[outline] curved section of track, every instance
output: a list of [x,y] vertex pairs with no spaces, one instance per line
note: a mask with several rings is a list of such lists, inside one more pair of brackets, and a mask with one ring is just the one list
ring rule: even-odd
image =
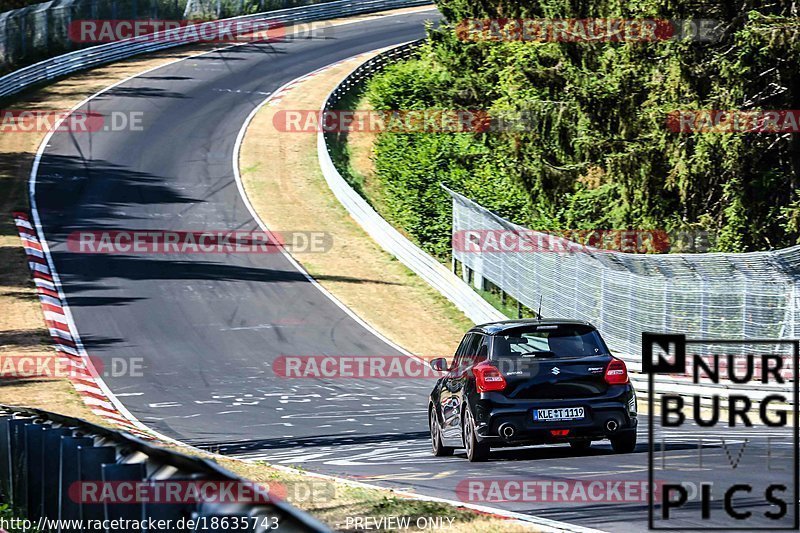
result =
[[306,382],[292,386],[273,376],[270,365],[278,356],[299,354],[356,355],[399,353],[324,294],[282,254],[180,255],[92,255],[69,252],[65,241],[72,231],[96,229],[181,230],[258,230],[238,191],[231,162],[237,134],[251,111],[280,86],[296,77],[361,52],[418,38],[424,34],[423,23],[436,12],[394,16],[335,27],[335,39],[244,45],[179,61],[134,78],[92,99],[83,109],[107,115],[122,113],[143,118],[141,131],[53,134],[39,164],[35,193],[41,221],[69,306],[88,353],[111,365],[115,361],[143,361],[142,373],[105,377],[110,388],[140,421],[167,435],[199,445],[266,439],[273,435],[334,440],[351,434],[380,433],[370,419],[387,420],[384,426],[399,434],[416,433],[417,422],[405,420],[409,396],[423,394],[419,383],[397,388],[383,401],[370,403],[371,387],[386,388],[386,384],[367,384]]
[[[280,355],[388,355],[401,353],[320,290],[282,254],[184,255],[92,255],[69,252],[66,241],[71,231],[107,229],[174,230],[255,230],[259,228],[239,194],[231,162],[238,133],[247,117],[267,96],[292,79],[351,56],[424,36],[423,21],[439,17],[435,10],[380,18],[338,26],[333,39],[295,41],[284,44],[250,44],[182,60],[133,78],[92,99],[83,110],[101,113],[142,113],[142,131],[54,133],[42,155],[34,190],[42,225],[74,319],[88,353],[111,367],[115,361],[143,361],[142,372],[105,377],[109,388],[141,422],[170,437],[232,455],[306,466],[309,470],[404,488],[448,499],[457,499],[456,487],[467,478],[582,477],[589,479],[646,479],[645,453],[615,456],[602,446],[579,460],[565,447],[498,452],[494,462],[472,466],[462,458],[432,458],[428,449],[425,406],[431,383],[408,380],[284,380],[274,376],[270,366]],[[646,502],[618,505],[563,505],[559,503],[504,502],[493,506],[604,529],[646,529]]]

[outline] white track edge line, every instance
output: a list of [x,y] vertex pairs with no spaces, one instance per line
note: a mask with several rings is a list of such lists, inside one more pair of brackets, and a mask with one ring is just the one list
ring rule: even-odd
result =
[[[345,59],[320,68],[286,83],[256,106],[247,117],[237,136],[233,150],[233,158],[232,162],[236,184],[241,197],[250,214],[264,232],[270,231],[250,202],[244,187],[239,168],[240,152],[247,131],[252,121],[261,109],[271,101],[275,95],[279,94],[285,89],[313,75],[354,59],[365,54],[357,54]],[[422,360],[392,341],[360,317],[323,286],[307,272],[305,268],[280,245],[279,250],[297,270],[324,295],[351,318],[370,333],[401,353],[414,359]],[[376,51],[365,52],[367,55]]]
[[289,473],[305,475],[310,477],[324,479],[356,487],[374,489],[389,490],[403,497],[416,500],[443,503],[480,512],[499,516],[523,522],[529,525],[535,525],[541,527],[543,531],[550,532],[605,533],[601,530],[594,529],[568,523],[538,517],[517,512],[504,510],[482,505],[468,503],[449,499],[423,495],[414,492],[377,485],[340,477],[301,470],[287,466],[270,464],[271,467]]

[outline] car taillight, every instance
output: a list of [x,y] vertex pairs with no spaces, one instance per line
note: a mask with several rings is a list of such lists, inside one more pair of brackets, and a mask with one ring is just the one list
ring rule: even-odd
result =
[[613,359],[606,368],[605,373],[605,381],[610,385],[615,385],[628,383],[629,381],[626,365],[622,360],[617,359]]
[[507,386],[505,379],[498,369],[485,361],[474,366],[472,371],[476,378],[477,391],[480,393],[494,391],[502,391]]

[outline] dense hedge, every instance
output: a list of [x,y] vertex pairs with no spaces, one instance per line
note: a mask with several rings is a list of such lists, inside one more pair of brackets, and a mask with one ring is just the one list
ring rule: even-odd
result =
[[[386,194],[387,217],[414,235],[427,249],[445,257],[449,238],[450,203],[438,183],[445,183],[504,216],[538,229],[707,229],[718,234],[717,249],[734,252],[796,245],[800,236],[800,208],[798,176],[800,169],[800,138],[798,134],[714,133],[678,134],[667,129],[667,116],[672,111],[690,109],[800,109],[800,39],[795,38],[797,3],[784,1],[728,0],[701,3],[685,0],[534,0],[522,3],[484,0],[436,0],[449,25],[429,31],[430,41],[419,58],[389,68],[370,82],[366,95],[377,109],[486,109],[492,114],[527,111],[534,121],[525,131],[451,134],[381,133],[374,148],[378,177]],[[605,17],[720,20],[720,38],[712,42],[681,39],[644,43],[472,42],[459,39],[455,27],[461,19],[499,17],[565,18]]]

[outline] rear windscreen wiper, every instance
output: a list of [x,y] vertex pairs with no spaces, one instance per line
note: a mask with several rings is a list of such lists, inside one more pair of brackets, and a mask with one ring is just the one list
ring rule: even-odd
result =
[[534,351],[536,352],[531,352],[523,354],[522,353],[522,357],[526,358],[541,357],[554,357],[556,356],[555,352],[549,351]]

